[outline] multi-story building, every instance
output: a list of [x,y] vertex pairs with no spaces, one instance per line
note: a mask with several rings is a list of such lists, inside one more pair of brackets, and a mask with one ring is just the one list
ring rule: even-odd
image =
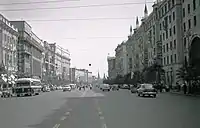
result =
[[123,76],[127,74],[128,73],[127,58],[126,44],[125,42],[121,42],[123,43],[119,44],[115,50],[115,54],[116,60],[115,58],[116,66],[116,73],[117,75],[121,75]]
[[[165,80],[166,84],[171,86],[176,85],[177,80],[176,79],[176,72],[182,65],[185,61],[189,61],[192,64],[197,66],[200,65],[200,53],[198,53],[200,45],[198,45],[200,41],[200,33],[198,21],[200,21],[200,1],[196,0],[157,0],[153,6],[153,11],[149,16],[146,6],[145,9],[145,14],[140,27],[137,18],[136,25],[136,29],[134,29],[134,33],[128,38],[132,40],[133,48],[132,47],[133,52],[127,49],[128,54],[133,54],[133,70],[142,70],[145,66],[147,61],[147,66],[151,66],[156,63],[162,66],[165,71]],[[128,41],[126,45],[130,48]]]
[[17,27],[19,32],[19,39],[17,48],[18,52],[18,71],[19,75],[33,76],[41,78],[42,76],[42,74],[43,54],[42,54],[44,49],[43,48],[42,44],[42,40],[35,35],[32,31],[32,29],[30,25],[25,21],[11,21],[11,23]]
[[87,78],[88,76],[87,81],[88,84],[92,84],[93,82],[93,77],[92,72],[89,72],[88,70],[88,73]]
[[76,68],[70,68],[69,72],[70,76],[70,81],[71,83],[75,83],[76,82],[75,71],[76,73]]
[[133,55],[133,50],[134,44],[133,46],[134,42],[132,41],[134,41],[132,37],[132,30],[133,32],[132,27],[131,25],[130,30],[130,35],[128,36],[128,40],[126,42],[127,58],[127,63],[128,73],[133,72],[133,59],[134,53]]
[[156,33],[160,35],[159,41],[161,42],[162,46],[162,48],[160,48],[162,51],[162,64],[163,68],[165,71],[165,80],[167,85],[175,85],[176,81],[176,70],[180,67],[183,62],[182,51],[182,40],[181,21],[182,17],[181,16],[181,0],[164,0],[154,4],[155,12],[156,14],[157,12],[159,23],[159,31]]
[[184,60],[186,60],[190,62],[190,64],[192,64],[199,68],[200,62],[200,49],[199,51],[200,45],[200,24],[200,1],[198,0],[182,0],[182,22],[180,25],[182,26],[183,36],[183,50]]
[[[83,69],[71,68],[71,76],[72,74],[71,78],[72,80],[75,79],[75,82],[73,83],[82,84],[91,84],[93,81],[93,77],[92,72],[88,71],[89,70]],[[73,73],[75,71],[75,76],[74,78]]]
[[[6,70],[7,76],[6,78],[12,78],[13,79],[8,81],[9,82],[13,81],[15,74],[17,71],[18,66],[17,65],[17,51],[18,33],[18,29],[12,25],[12,23],[2,15],[0,13],[0,63],[2,67]],[[7,80],[8,79],[5,79],[5,82],[7,82]]]
[[54,53],[55,49],[54,51],[55,48],[50,46],[48,42],[44,41],[43,44],[44,42],[44,55],[43,70],[43,79],[45,82],[50,81],[52,80],[55,75],[56,70],[55,59],[55,51]]
[[[55,83],[60,84],[63,82],[65,82],[65,83],[70,81],[69,77],[70,75],[69,68],[70,70],[70,54],[68,50],[66,50],[63,48],[57,45],[55,44],[57,43],[52,43],[54,44],[48,44],[49,48],[49,51],[46,52],[46,55],[45,60],[46,58],[48,62],[49,60],[49,69],[50,77],[52,80],[53,78]],[[48,64],[46,64],[47,66],[48,68]]]
[[85,73],[87,71],[84,69],[76,69],[75,74],[75,78],[77,83],[86,83],[87,81],[85,74],[86,75]]
[[107,58],[108,66],[108,75],[109,79],[113,79],[116,78],[116,66],[115,68],[116,63],[116,59],[117,58],[113,57],[108,56]]
[[146,14],[146,8],[145,11],[145,16],[146,17],[142,18],[142,22],[140,26],[139,25],[139,21],[137,17],[136,22],[136,28],[134,30],[134,34],[130,37],[133,41],[133,46],[134,44],[133,49],[134,50],[133,53],[134,55],[133,60],[134,64],[133,62],[133,71],[139,71],[141,72],[146,66],[147,68],[148,62],[148,57],[147,36],[145,32],[145,21],[147,17]]

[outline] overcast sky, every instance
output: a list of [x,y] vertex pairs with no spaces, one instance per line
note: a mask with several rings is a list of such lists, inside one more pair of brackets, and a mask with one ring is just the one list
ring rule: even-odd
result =
[[[101,77],[105,72],[107,75],[107,56],[109,52],[111,56],[114,55],[116,46],[124,40],[126,40],[129,33],[129,29],[130,25],[135,26],[135,17],[137,16],[141,17],[143,16],[145,0],[82,0],[70,1],[49,3],[22,4],[2,5],[13,3],[26,2],[51,1],[49,0],[0,0],[0,12],[10,20],[30,20],[27,22],[31,25],[34,32],[38,37],[51,43],[55,42],[59,45],[69,50],[71,54],[71,67],[84,68],[88,69],[96,75],[99,70]],[[113,4],[130,3],[142,3],[140,4],[133,4],[116,6],[92,7],[86,7],[82,8],[78,7],[72,8],[63,8],[40,10],[36,8],[46,8],[65,7],[102,4]],[[106,19],[98,20],[79,20],[82,19],[105,18],[130,18],[133,17],[132,19],[114,19],[110,20]],[[35,10],[10,11],[13,9],[29,9],[32,8]],[[149,3],[147,4],[149,12],[152,10],[152,4]],[[156,0],[147,0],[147,2],[152,2]],[[58,20],[59,19],[72,19],[70,20]],[[91,67],[87,66],[92,63]],[[51,21],[53,20],[57,20],[59,21]],[[34,21],[39,20],[41,21]],[[42,21],[47,20],[49,21]]]

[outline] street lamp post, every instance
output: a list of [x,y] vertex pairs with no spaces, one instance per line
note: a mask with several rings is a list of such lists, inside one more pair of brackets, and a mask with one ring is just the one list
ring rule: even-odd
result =
[[171,67],[170,73],[171,79],[170,84],[171,82],[170,87],[171,88],[172,88],[173,82],[173,68]]

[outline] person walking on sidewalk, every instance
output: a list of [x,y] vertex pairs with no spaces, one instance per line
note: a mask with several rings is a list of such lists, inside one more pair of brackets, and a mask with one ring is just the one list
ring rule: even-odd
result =
[[187,89],[186,82],[185,84],[184,82],[183,89],[185,95],[187,91]]

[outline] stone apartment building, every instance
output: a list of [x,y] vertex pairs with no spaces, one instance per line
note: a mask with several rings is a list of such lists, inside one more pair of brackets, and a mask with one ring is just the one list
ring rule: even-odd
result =
[[[175,86],[177,81],[176,76],[176,71],[187,61],[191,64],[195,65],[196,67],[200,67],[200,55],[199,51],[200,45],[199,46],[200,38],[200,1],[198,0],[157,0],[153,5],[153,10],[149,15],[146,4],[144,10],[144,16],[141,20],[141,25],[138,18],[136,20],[136,26],[132,34],[132,27],[130,27],[130,34],[127,41],[117,46],[116,51],[115,59],[116,67],[116,74],[120,73],[123,75],[131,71],[142,71],[145,67],[149,67],[156,63],[162,66],[165,71],[164,80],[167,85]],[[124,43],[126,46],[126,50],[122,50]]]
[[[143,14],[145,15],[140,26],[138,28],[138,21],[134,33],[131,37],[134,47],[133,68],[136,69],[142,65],[138,61],[144,60],[139,56],[142,56],[142,50],[144,54],[144,48],[140,50],[141,44],[148,49],[148,67],[157,62],[162,65],[165,72],[165,80],[166,84],[174,86],[177,81],[176,76],[176,72],[183,64],[186,60],[195,65],[199,65],[200,56],[198,48],[199,47],[197,42],[200,42],[199,33],[200,35],[200,30],[198,29],[200,26],[198,22],[200,19],[200,0],[159,0],[153,4],[153,11],[149,14]],[[138,30],[140,30],[140,37],[142,32],[145,43],[138,43],[138,41],[134,41],[138,38],[137,33]],[[144,29],[140,29],[143,25]],[[140,71],[143,68],[139,68]]]
[[70,80],[69,75],[70,77],[70,54],[68,50],[66,50],[55,43],[49,43],[45,41],[44,44],[45,52],[45,59],[44,70],[46,75],[47,73],[47,78],[45,78],[51,80],[49,81],[54,81],[56,85],[56,83],[69,82]]
[[181,21],[182,30],[183,36],[182,34],[183,40],[183,50],[184,60],[186,60],[191,64],[195,65],[195,66],[199,67],[200,63],[200,51],[199,53],[200,44],[199,46],[200,40],[200,5],[200,1],[198,0],[182,0],[182,23]]
[[115,57],[111,57],[109,56],[107,57],[108,67],[108,75],[109,79],[113,79],[116,78],[116,68],[115,64],[116,66],[116,61]]
[[17,62],[17,45],[19,33],[18,35],[18,29],[6,18],[2,15],[0,13],[0,60],[1,68],[4,68],[6,71],[6,75],[9,75],[7,76],[2,76],[3,80],[2,78],[3,81],[1,81],[0,84],[2,84],[2,82],[7,82],[7,80],[9,80],[8,83],[11,84],[11,82],[13,82],[15,78],[15,75],[18,69]]
[[116,65],[115,64],[116,70],[116,75],[121,75],[123,76],[127,74],[128,72],[127,60],[127,56],[126,43],[125,42],[121,42],[123,43],[119,44],[115,50],[115,57],[116,57],[115,61]]
[[42,76],[42,70],[43,58],[43,54],[42,54],[44,50],[42,44],[42,40],[35,35],[32,31],[32,29],[30,25],[25,21],[11,21],[12,24],[18,28],[19,34],[17,50],[18,54],[17,60],[18,58],[18,72],[20,76],[22,74],[28,76],[33,76],[41,78]]

